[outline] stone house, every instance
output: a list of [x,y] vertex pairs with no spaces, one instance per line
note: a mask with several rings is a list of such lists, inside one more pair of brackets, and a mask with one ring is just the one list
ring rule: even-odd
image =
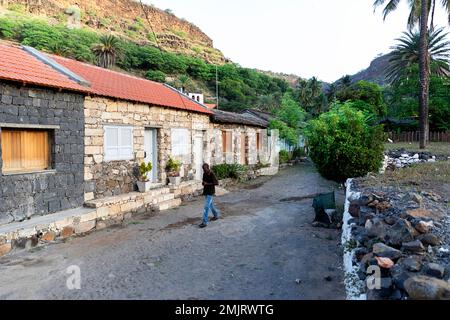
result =
[[43,215],[71,208],[82,206],[84,202],[83,188],[84,182],[83,168],[84,136],[84,99],[87,89],[65,75],[58,72],[48,65],[20,47],[6,42],[0,42],[0,191],[0,225],[16,221],[21,221],[36,215]]
[[261,163],[265,164],[269,162],[269,149],[268,132],[267,130],[268,124],[265,120],[256,119],[246,115],[223,111],[215,110],[211,118],[212,126],[212,132],[211,136],[214,137],[214,141],[211,141],[211,145],[214,147],[211,151],[211,164],[218,164],[225,163],[229,164],[236,163],[252,166]]
[[184,181],[201,180],[202,174],[202,164],[238,163],[254,165],[260,162],[268,162],[267,122],[256,120],[248,116],[220,111],[213,112],[203,104],[169,86],[57,56],[51,56],[57,63],[90,82],[90,93],[85,100],[85,153],[84,157],[85,201],[135,192],[138,166],[141,162],[153,162],[153,171],[148,175],[152,182],[165,185],[167,176],[165,168],[170,156],[182,162],[181,175]]
[[[277,132],[267,131],[267,122],[244,115],[210,109],[203,104],[169,86],[69,59],[42,53],[32,48],[0,43],[0,102],[0,130],[1,136],[0,171],[0,224],[23,220],[34,215],[41,215],[83,206],[96,209],[95,216],[103,219],[127,212],[149,209],[162,210],[179,204],[183,195],[193,194],[201,188],[202,164],[239,163],[254,166],[259,163],[268,164],[272,169],[265,174],[273,174],[278,169]],[[151,162],[154,166],[148,177],[157,188],[146,194],[135,193],[139,165],[143,162]],[[166,186],[166,164],[170,157],[181,161],[183,183],[180,187]]]
[[181,176],[186,180],[200,177],[201,167],[209,152],[207,144],[207,131],[210,125],[209,118],[212,112],[202,105],[168,86],[154,82],[57,56],[51,56],[56,62],[89,81],[91,85],[91,93],[85,100],[85,149],[84,160],[85,196],[86,200],[123,194],[135,191],[137,176],[137,166],[143,162],[152,162],[153,169],[149,176],[152,182],[166,184],[166,164],[170,156],[182,162]]

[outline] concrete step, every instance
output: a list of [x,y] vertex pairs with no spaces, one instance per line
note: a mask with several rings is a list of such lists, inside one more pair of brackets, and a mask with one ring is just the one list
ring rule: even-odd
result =
[[169,194],[170,192],[170,188],[166,186],[164,187],[162,187],[150,190],[149,192],[145,193],[146,196],[149,195],[153,197],[165,194]]
[[175,199],[172,199],[160,202],[158,204],[152,205],[152,210],[157,211],[162,211],[167,210],[172,208],[177,207],[182,204],[182,200],[178,198],[173,198]]
[[171,193],[164,193],[155,195],[147,194],[149,195],[146,194],[144,198],[144,204],[149,205],[147,204],[154,205],[155,205],[162,202],[172,200],[175,198],[175,195]]

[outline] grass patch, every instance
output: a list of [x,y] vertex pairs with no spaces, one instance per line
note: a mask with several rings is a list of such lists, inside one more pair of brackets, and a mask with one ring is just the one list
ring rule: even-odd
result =
[[385,150],[398,150],[403,148],[407,151],[414,152],[422,152],[424,151],[432,153],[438,155],[446,156],[450,156],[450,143],[446,142],[433,142],[424,150],[420,149],[418,143],[408,143],[404,142],[406,143],[397,143],[391,144],[389,143],[385,144]]
[[360,181],[363,186],[373,187],[377,187],[389,185],[406,186],[418,186],[424,188],[432,186],[440,186],[450,183],[450,161],[441,161],[443,162],[425,163],[417,164],[407,168],[400,169],[393,171],[388,171],[384,174],[380,174],[361,179]]

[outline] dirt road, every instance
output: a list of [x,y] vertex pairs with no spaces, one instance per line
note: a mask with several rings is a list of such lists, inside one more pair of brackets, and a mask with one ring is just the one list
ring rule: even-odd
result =
[[[123,226],[102,230],[83,237],[73,238],[65,242],[36,248],[29,252],[19,251],[0,259],[0,299],[253,299],[345,299],[341,261],[340,231],[314,228],[310,225],[314,217],[311,199],[301,197],[332,190],[337,186],[322,179],[310,165],[301,165],[284,170],[276,177],[259,179],[216,199],[217,206],[222,214],[222,219],[210,223],[206,229],[198,229],[203,203],[201,197],[178,208],[163,212],[155,216],[142,216],[129,221]],[[66,273],[69,266],[79,268],[81,277],[81,289],[69,290],[66,283],[71,274]]]

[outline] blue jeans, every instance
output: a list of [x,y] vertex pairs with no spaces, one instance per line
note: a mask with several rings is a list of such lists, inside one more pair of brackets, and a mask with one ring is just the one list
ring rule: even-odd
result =
[[206,224],[208,224],[208,216],[210,208],[214,216],[214,217],[218,218],[219,214],[214,206],[213,202],[213,198],[215,198],[211,195],[207,195],[205,201],[203,217],[203,222]]

